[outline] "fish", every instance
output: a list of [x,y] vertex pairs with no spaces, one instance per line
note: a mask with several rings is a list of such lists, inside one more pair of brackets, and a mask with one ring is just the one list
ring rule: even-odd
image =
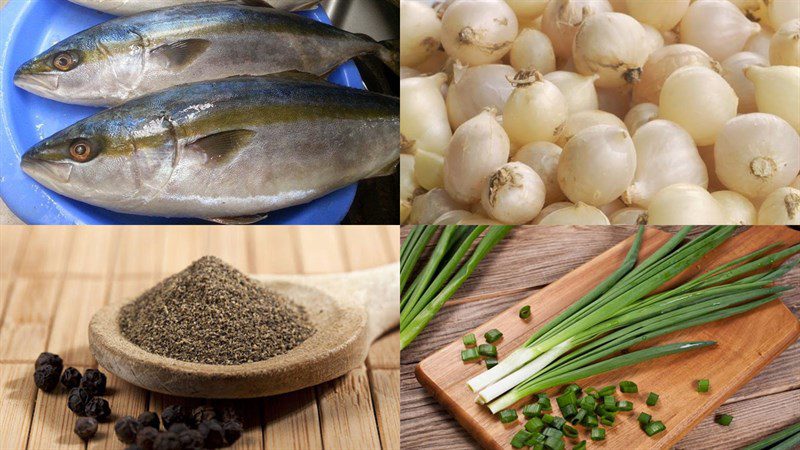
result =
[[229,2],[233,1],[240,4],[247,5],[269,7],[286,11],[297,11],[315,9],[321,0],[69,0],[82,6],[114,15],[126,16],[151,10],[185,4],[207,2]]
[[291,13],[270,9],[223,3],[204,3],[175,6],[110,20],[69,37],[20,66],[14,75],[14,83],[21,88],[43,97],[67,103],[89,106],[115,106],[135,98],[177,85],[244,75],[261,75],[291,71],[299,71],[323,76],[353,57],[365,54],[375,54],[394,69],[399,70],[399,57],[396,47],[390,43],[384,45],[366,36],[355,34]]
[[317,77],[299,73],[285,73],[273,75],[236,77],[183,85],[135,99],[127,103],[98,112],[37,143],[21,156],[21,169],[46,188],[73,199],[121,213],[165,217],[201,218],[226,223],[251,223],[259,220],[271,211],[305,203],[359,180],[393,174],[399,161],[399,98],[336,85]]

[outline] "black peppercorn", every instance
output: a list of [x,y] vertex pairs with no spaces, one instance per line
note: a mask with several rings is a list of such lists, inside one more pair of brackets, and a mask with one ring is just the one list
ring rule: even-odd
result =
[[93,397],[89,392],[82,388],[78,387],[79,388],[74,388],[69,391],[68,400],[68,406],[70,410],[77,414],[82,416],[85,415],[85,408],[88,403]]
[[135,419],[131,416],[125,416],[116,421],[114,428],[116,435],[121,442],[127,444],[131,444],[135,442],[137,434],[142,427],[142,425]]
[[98,422],[94,418],[88,417],[82,417],[77,419],[74,427],[74,431],[79,437],[85,441],[87,441],[93,437],[96,433],[98,428]]
[[145,411],[138,416],[137,420],[141,423],[143,427],[151,427],[158,430],[160,426],[160,420],[158,416],[155,412]]
[[203,421],[217,419],[217,413],[216,409],[212,406],[208,405],[203,405],[196,407],[192,410],[191,414],[194,424],[199,424],[203,422]]
[[189,426],[184,423],[174,423],[176,424],[172,424],[169,428],[168,431],[174,433],[178,435],[184,431],[191,429]]
[[52,366],[58,370],[59,374],[63,369],[63,360],[57,355],[52,353],[46,352],[42,352],[37,358],[35,365],[35,369],[38,369],[43,366],[47,365]]
[[224,446],[224,433],[221,424],[216,420],[203,421],[198,427],[198,431],[202,434],[204,441],[205,448],[219,448]]
[[104,395],[106,390],[106,381],[107,383],[106,375],[95,369],[87,369],[84,374],[80,382],[80,387],[83,387],[93,395],[96,396]]
[[101,422],[107,420],[111,413],[111,410],[108,401],[100,397],[94,397],[86,404],[85,409],[85,414],[90,417],[94,417],[96,419]]
[[150,426],[146,426],[141,429],[137,434],[136,439],[136,444],[144,450],[153,450],[154,441],[160,432],[156,429]]
[[162,412],[161,417],[165,430],[168,430],[170,426],[176,423],[186,423],[188,416],[186,409],[181,405],[170,405],[165,408]]
[[183,450],[195,450],[204,448],[204,439],[202,434],[197,430],[187,430],[180,433],[178,437]]
[[36,386],[43,391],[48,392],[52,391],[58,384],[60,374],[60,370],[53,366],[45,364],[36,369],[34,373],[34,381]]
[[242,436],[243,432],[243,426],[239,421],[233,420],[226,422],[223,426],[223,431],[225,440],[228,445],[232,445],[234,443]]
[[155,438],[153,449],[156,450],[181,450],[181,445],[177,434],[167,431],[166,432],[162,432]]
[[65,388],[70,389],[78,387],[80,383],[82,376],[80,372],[76,368],[72,367],[68,367],[62,374],[60,379],[61,383]]
[[241,423],[241,419],[238,413],[233,407],[226,407],[222,409],[221,416],[221,422],[237,421]]

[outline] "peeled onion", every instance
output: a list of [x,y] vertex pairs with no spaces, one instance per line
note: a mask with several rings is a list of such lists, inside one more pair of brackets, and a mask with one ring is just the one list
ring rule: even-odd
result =
[[670,0],[658,2],[654,1],[630,0],[626,0],[628,14],[640,22],[648,24],[660,30],[664,31],[672,29],[679,23],[689,7],[689,0]]
[[753,65],[763,67],[769,66],[769,62],[762,56],[756,53],[750,52],[740,52],[731,56],[722,63],[723,70],[722,74],[725,79],[734,90],[739,99],[738,110],[740,114],[748,113],[757,111],[755,96],[755,88],[752,82],[745,77],[744,70],[747,67]]
[[556,71],[545,74],[544,79],[556,85],[566,99],[569,113],[573,113],[585,110],[594,110],[598,109],[598,98],[594,83],[598,76],[597,74],[586,76],[572,72],[564,71]]
[[720,65],[706,53],[697,47],[686,44],[672,44],[664,47],[652,53],[644,66],[640,81],[633,87],[633,103],[642,103],[647,102],[657,104],[662,86],[668,77],[679,68],[687,66],[700,66],[709,68],[718,72],[721,70]]
[[415,66],[423,62],[435,52],[440,46],[440,40],[441,24],[433,8],[421,2],[410,0],[401,0],[400,5],[400,63],[404,66]]
[[770,194],[765,198],[760,207],[758,213],[758,225],[800,225],[800,190],[790,187],[783,187]]
[[650,25],[642,24],[642,25],[645,30],[647,53],[648,56],[657,50],[664,47],[665,43],[664,37],[660,31]]
[[461,220],[466,218],[471,219],[477,216],[469,211],[463,210],[455,210],[453,211],[449,211],[443,214],[434,221],[432,225],[454,225],[459,224]]
[[556,209],[545,216],[539,221],[538,225],[609,225],[610,223],[607,217],[597,208],[580,202],[576,204]]
[[444,157],[438,153],[430,152],[420,149],[415,152],[415,176],[420,186],[427,190],[429,190],[443,186],[443,171]]
[[745,76],[754,83],[755,89],[756,104],[760,112],[774,114],[788,122],[796,131],[800,132],[800,67],[792,66],[778,66],[764,67],[752,66],[745,69]]
[[675,123],[664,120],[655,120],[642,126],[633,137],[633,143],[636,149],[636,172],[632,183],[621,196],[626,203],[647,207],[652,197],[662,189],[673,184],[684,183],[697,185],[706,188],[708,184],[708,177],[706,168],[690,135]]
[[443,189],[436,188],[413,199],[411,212],[409,218],[409,223],[420,224],[432,224],[440,217],[444,214],[451,211],[461,210],[465,209],[463,205],[451,199]]
[[530,28],[526,28],[521,31],[512,45],[509,55],[509,60],[512,66],[518,70],[527,70],[534,69],[543,74],[546,74],[556,69],[556,60],[553,48],[548,37],[540,31]]
[[541,74],[536,71],[531,72],[521,71],[514,78],[515,89],[509,97],[503,109],[503,126],[512,142],[518,146],[537,141],[555,141],[563,129],[568,113],[568,109],[566,99],[559,89],[552,83],[544,79]]
[[512,156],[512,161],[518,161],[530,167],[539,175],[545,186],[545,205],[567,199],[561,190],[558,181],[557,172],[559,159],[562,152],[561,147],[549,142],[543,141],[541,142],[533,142],[522,147]]
[[714,71],[705,67],[689,66],[673,72],[665,82],[660,94],[659,105],[659,118],[672,121],[676,123],[689,132],[698,146],[709,145],[714,143],[718,133],[727,121],[736,116],[738,101],[736,94],[724,78]]
[[522,224],[533,220],[543,207],[545,199],[545,186],[538,174],[530,167],[520,162],[511,162],[504,165],[489,177],[481,195],[481,205],[491,218],[507,224]]
[[520,21],[530,21],[540,16],[544,11],[547,4],[548,0],[505,0],[517,16]]
[[549,0],[542,17],[542,30],[550,39],[556,55],[563,60],[572,56],[572,48],[574,39],[579,27],[587,17],[604,12],[611,12],[612,8],[608,0]]
[[587,75],[594,73],[600,75],[596,83],[599,87],[614,88],[638,82],[642,69],[651,50],[645,44],[647,38],[645,30],[635,19],[621,13],[608,12],[591,15],[583,20],[573,43],[573,57],[577,72]]
[[766,19],[767,13],[767,9],[764,0],[728,0],[739,8],[746,17],[753,21],[763,23],[769,21]]
[[737,52],[741,51],[749,38],[760,31],[761,27],[757,24],[748,20],[740,10],[727,0],[696,0],[689,7],[680,24],[680,32],[681,42],[697,46],[718,61],[722,61]]
[[548,215],[553,212],[563,208],[573,206],[572,202],[568,202],[558,202],[545,206],[531,223],[534,224],[538,224]]
[[617,211],[609,217],[611,225],[647,225],[647,211],[641,208],[635,207],[627,207]]
[[769,49],[771,45],[771,39],[773,35],[772,31],[763,27],[760,32],[755,34],[748,39],[742,51],[746,51],[756,53],[769,60]]
[[629,132],[633,136],[640,127],[647,123],[656,119],[658,115],[658,106],[651,103],[640,103],[629,110],[625,117],[624,122]]
[[417,77],[402,79],[400,83],[400,132],[407,141],[414,141],[416,147],[432,152],[443,154],[452,135],[451,129],[448,120],[445,102],[440,93],[440,88],[447,78],[445,74],[440,73],[427,77]]
[[518,31],[518,21],[513,11],[504,0],[471,0],[469,1],[456,1],[448,6],[442,17],[442,28],[441,37],[442,45],[448,55],[455,58],[468,65],[480,65],[498,61],[509,51]]
[[714,155],[717,176],[727,188],[738,192],[752,199],[762,198],[780,187],[787,186],[800,173],[800,138],[795,130],[779,117],[770,114],[754,113],[738,116],[727,123],[718,136]]
[[719,204],[703,187],[687,184],[676,184],[667,187],[658,192],[652,199],[648,211],[648,225],[712,225],[726,223],[728,218]]
[[724,211],[728,219],[724,224],[739,225],[752,225],[756,223],[757,217],[757,212],[751,201],[742,195],[733,191],[718,191],[711,194],[718,202]]
[[411,209],[411,199],[413,198],[414,192],[419,188],[414,176],[414,156],[406,154],[400,154],[400,202],[401,222],[405,222],[407,219]]
[[769,61],[771,65],[781,65],[800,66],[800,19],[795,19],[785,23],[781,27],[773,36],[770,44]]
[[636,166],[636,150],[628,132],[621,127],[608,125],[597,125],[579,132],[567,143],[560,157],[558,169],[558,181],[564,194],[573,202],[582,202],[596,206],[608,203],[620,196],[632,182]]
[[466,122],[457,129],[450,142],[445,156],[444,169],[444,185],[447,192],[453,199],[461,203],[470,204],[477,202],[480,198],[485,179],[506,163],[509,157],[510,147],[508,136],[498,122],[493,111],[489,110],[483,112]]
[[767,10],[769,22],[773,29],[779,29],[787,22],[800,18],[800,6],[796,0],[766,0],[764,1],[767,6]]
[[593,126],[602,124],[607,125],[612,125],[620,127],[624,129],[626,127],[623,121],[613,114],[599,110],[585,110],[570,115],[565,124],[564,129],[556,144],[563,148],[571,138],[581,131]]
[[490,64],[474,67],[466,67],[456,63],[454,67],[453,78],[448,90],[446,101],[449,121],[453,129],[457,128],[462,124],[478,114],[487,107],[495,108],[501,115],[506,101],[513,90],[513,85],[508,81],[516,72],[512,66],[497,64]]

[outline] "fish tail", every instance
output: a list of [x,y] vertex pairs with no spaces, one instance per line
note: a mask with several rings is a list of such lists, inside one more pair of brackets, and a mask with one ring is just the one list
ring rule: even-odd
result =
[[369,36],[358,32],[357,35],[364,39],[376,44],[376,49],[374,52],[377,57],[396,74],[399,75],[400,67],[399,40],[397,39],[386,40],[378,42]]

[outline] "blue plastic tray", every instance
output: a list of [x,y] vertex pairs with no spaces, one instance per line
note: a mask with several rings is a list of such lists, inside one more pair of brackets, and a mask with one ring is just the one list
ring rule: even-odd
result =
[[[202,220],[172,219],[120,214],[61,196],[43,187],[25,174],[19,167],[20,157],[30,146],[60,130],[96,112],[98,108],[69,105],[38,97],[14,86],[13,74],[21,64],[65,38],[114,17],[72,3],[66,0],[12,0],[1,11],[0,22],[0,195],[11,210],[23,221],[30,224],[179,224],[208,223]],[[263,224],[338,224],[344,218],[352,203],[356,190],[355,183],[307,204],[271,212]],[[332,73],[328,80],[341,85],[363,89],[362,80],[353,62],[348,62]],[[322,7],[312,11],[300,13],[318,21],[331,24]]]

